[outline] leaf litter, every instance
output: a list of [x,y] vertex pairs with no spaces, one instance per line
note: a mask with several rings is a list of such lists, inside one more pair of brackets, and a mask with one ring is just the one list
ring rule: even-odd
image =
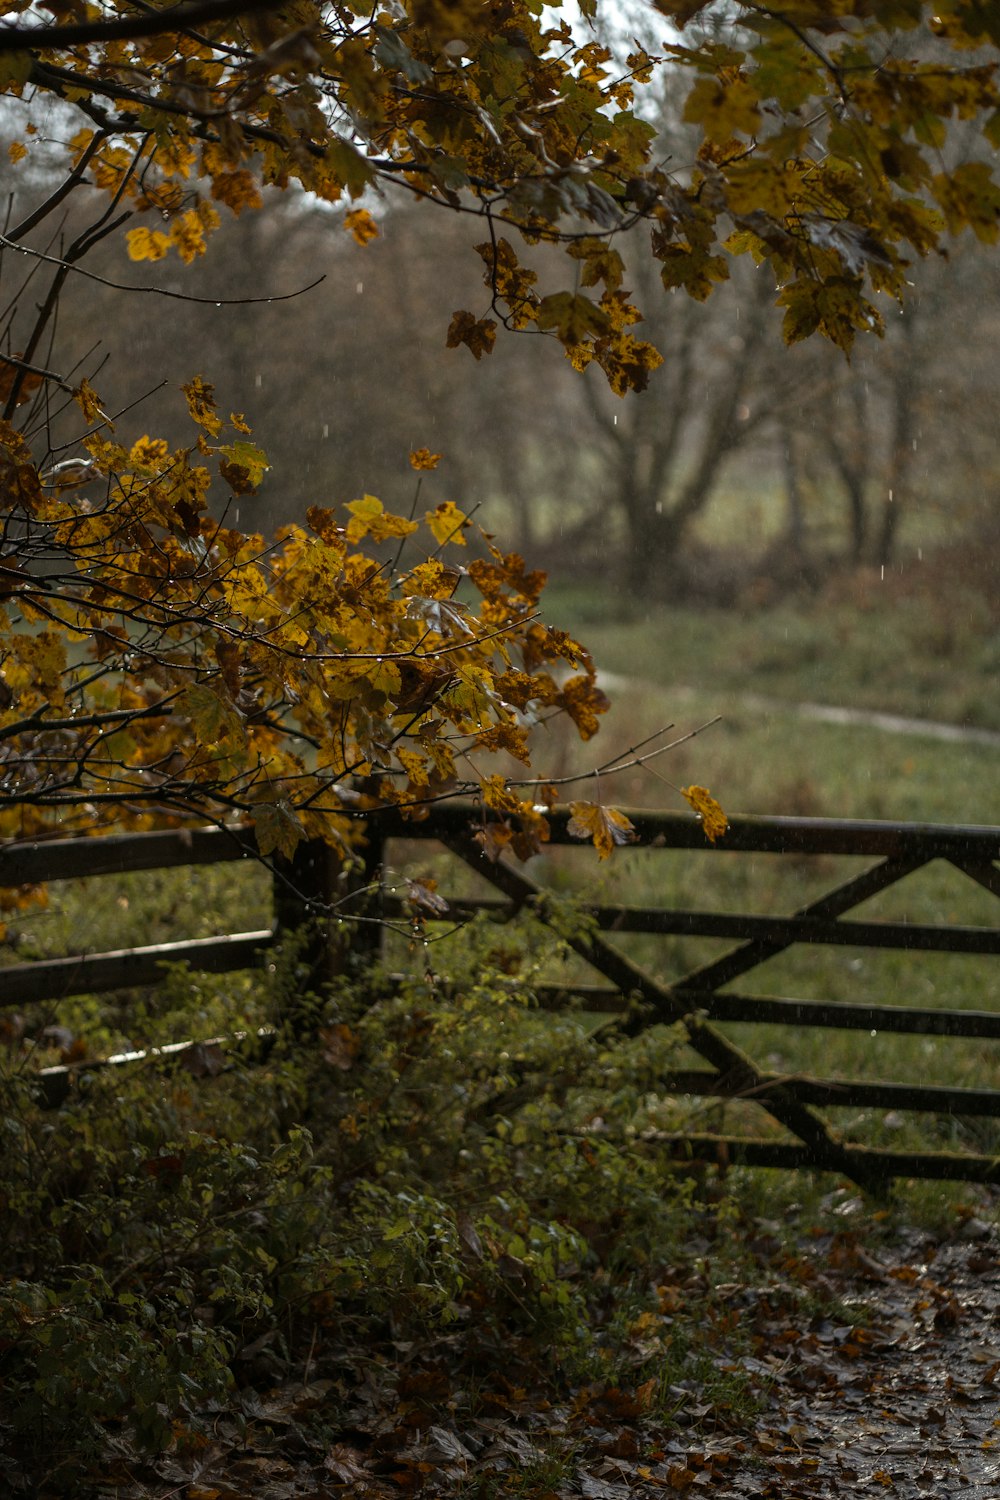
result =
[[[180,1431],[170,1452],[152,1466],[110,1455],[93,1493],[122,1500],[301,1500],[519,1496],[530,1500],[649,1500],[653,1497],[719,1495],[738,1500],[822,1500],[859,1495],[908,1500],[1000,1500],[1000,1238],[994,1225],[961,1208],[947,1234],[884,1224],[844,1186],[826,1197],[833,1212],[820,1227],[760,1218],[740,1224],[750,1259],[743,1281],[715,1281],[711,1235],[693,1234],[657,1274],[653,1303],[617,1332],[614,1379],[575,1384],[539,1358],[537,1348],[516,1338],[503,1350],[480,1343],[472,1326],[428,1340],[353,1347],[340,1329],[317,1332],[303,1369],[279,1357],[266,1339],[243,1351],[248,1378],[233,1402],[213,1414],[213,1439]],[[696,1356],[680,1379],[668,1348],[679,1328]],[[595,1341],[611,1340],[609,1328],[594,1327]]]

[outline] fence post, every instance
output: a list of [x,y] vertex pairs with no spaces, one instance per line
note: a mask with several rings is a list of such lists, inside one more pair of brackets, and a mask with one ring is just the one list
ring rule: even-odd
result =
[[382,871],[383,843],[374,817],[366,826],[366,843],[349,863],[337,850],[320,839],[301,841],[291,858],[275,857],[273,887],[275,933],[278,938],[295,932],[302,940],[297,959],[296,992],[291,1018],[297,1029],[309,1029],[311,1008],[305,997],[320,994],[325,984],[348,973],[360,974],[378,959],[381,949]]

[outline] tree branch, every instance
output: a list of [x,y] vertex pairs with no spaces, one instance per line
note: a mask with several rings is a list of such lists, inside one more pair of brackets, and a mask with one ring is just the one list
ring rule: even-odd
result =
[[33,27],[0,26],[0,54],[43,48],[69,47],[82,44],[157,36],[265,10],[281,11],[285,8],[274,0],[192,0],[192,3],[178,5],[158,12],[127,16],[113,21],[97,21]]

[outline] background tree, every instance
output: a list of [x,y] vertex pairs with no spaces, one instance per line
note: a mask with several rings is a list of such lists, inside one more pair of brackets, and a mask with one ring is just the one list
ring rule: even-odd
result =
[[[318,202],[361,245],[379,236],[377,193],[406,195],[475,223],[475,287],[449,318],[446,341],[481,360],[494,349],[499,325],[553,340],[590,382],[601,372],[614,396],[644,388],[664,356],[641,337],[619,236],[644,228],[662,286],[705,301],[739,255],[767,266],[790,343],[819,331],[843,350],[884,322],[875,299],[904,293],[909,255],[935,250],[947,230],[996,239],[1000,194],[986,161],[967,158],[942,171],[937,146],[955,116],[997,139],[995,64],[967,51],[999,40],[993,12],[954,0],[934,10],[935,57],[924,62],[914,29],[930,9],[858,2],[837,19],[807,0],[791,16],[748,4],[724,8],[663,0],[661,17],[675,28],[656,56],[639,46],[621,66],[587,23],[578,35],[514,0],[503,7],[418,5],[372,19],[304,0],[292,7],[198,0],[182,9],[91,13],[81,5],[48,6],[54,25],[19,18],[0,34],[15,199],[2,244],[10,293],[2,329],[3,641],[3,807],[9,833],[32,835],[74,809],[82,827],[166,817],[254,817],[264,848],[289,852],[303,834],[349,839],[361,776],[372,800],[414,803],[486,777],[487,801],[533,826],[533,808],[488,771],[459,772],[466,751],[528,756],[524,719],[565,710],[589,736],[604,705],[583,649],[533,618],[542,580],[497,548],[458,568],[437,553],[464,541],[469,514],[450,497],[414,498],[409,515],[365,495],[340,512],[320,503],[276,545],[236,524],[264,478],[268,461],[235,408],[227,422],[204,375],[182,383],[197,437],[181,445],[115,426],[143,390],[101,401],[86,343],[66,350],[60,328],[69,291],[118,292],[124,277],[91,269],[119,232],[161,296],[184,302],[183,268],[200,260],[225,211],[241,220],[271,187]],[[707,438],[666,507],[659,497],[676,453],[637,424],[631,443],[614,440],[601,406],[592,406],[627,501],[632,532],[678,533],[736,441],[734,421],[767,296],[760,294],[745,343],[704,362],[714,394],[701,414]],[[696,141],[686,161],[664,163],[634,93],[659,74]],[[256,224],[245,242],[287,270],[311,240],[289,219]],[[705,352],[702,331],[681,334],[674,371]],[[430,471],[436,458],[413,437],[413,467]],[[413,318],[405,276],[395,276],[401,318]],[[302,381],[293,346],[281,392]],[[255,360],[261,389],[271,373],[270,354]],[[400,550],[422,523],[424,549]],[[718,25],[684,31],[695,15]],[[350,347],[337,377],[351,379]],[[253,349],[281,348],[281,333]]]

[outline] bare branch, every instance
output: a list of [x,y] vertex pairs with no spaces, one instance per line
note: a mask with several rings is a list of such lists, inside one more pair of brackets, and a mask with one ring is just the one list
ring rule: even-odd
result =
[[0,26],[0,54],[43,48],[71,47],[80,44],[158,36],[266,10],[281,11],[284,7],[273,0],[193,0],[187,4],[181,4],[158,12],[127,16],[113,21],[95,21],[46,26]]

